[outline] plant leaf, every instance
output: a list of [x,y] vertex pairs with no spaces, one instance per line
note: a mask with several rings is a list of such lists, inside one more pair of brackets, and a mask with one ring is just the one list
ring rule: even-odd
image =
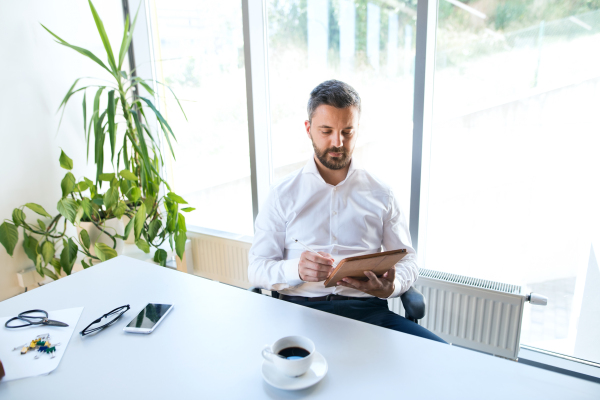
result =
[[185,232],[179,231],[176,235],[175,242],[176,252],[180,259],[183,260],[183,256],[185,251],[185,244],[187,240],[187,236]]
[[187,116],[184,111],[182,106],[178,98],[170,86],[164,84],[158,81],[155,82],[168,88],[171,92],[175,98],[186,120],[187,121],[188,121]]
[[141,239],[137,239],[135,243],[137,247],[145,253],[149,253],[150,252],[150,248],[148,243],[145,240]]
[[65,169],[70,170],[72,170],[73,166],[73,160],[66,155],[62,149],[61,150],[61,154],[59,158],[60,166]]
[[151,101],[145,98],[140,96],[140,99],[144,101],[151,108],[158,120],[161,127],[165,134],[165,137],[169,146],[172,155],[175,160],[175,156],[169,136],[169,132],[175,141],[176,138],[170,126],[159,111],[155,108]]
[[137,112],[132,110],[131,113],[133,117],[136,127],[136,131],[139,142],[138,144],[132,142],[132,144],[142,159],[143,169],[147,175],[145,176],[149,177],[152,166],[148,153],[146,142],[144,137],[144,133],[140,119],[140,118]]
[[184,199],[172,192],[169,192],[167,195],[169,198],[176,202],[180,204],[188,204]]
[[20,209],[16,207],[13,211],[12,215],[12,219],[15,226],[19,226],[23,224],[25,222],[26,216],[24,212]]
[[117,256],[117,252],[112,248],[105,244],[100,242],[96,242],[94,245],[95,250],[96,254],[101,261],[105,261],[115,257]]
[[145,80],[140,77],[135,77],[134,80],[136,82],[143,86],[146,91],[152,96],[156,95],[155,94],[154,90],[145,82]]
[[39,254],[36,256],[35,265],[36,270],[41,277],[44,277],[44,273],[42,265],[42,258],[41,254]]
[[7,252],[10,256],[13,256],[14,249],[18,241],[18,230],[16,226],[10,223],[5,221],[0,226],[0,242],[5,248]]
[[144,204],[142,204],[139,208],[134,218],[135,219],[134,232],[134,237],[136,240],[140,238],[140,235],[143,228],[146,217],[146,208]]
[[119,174],[122,177],[127,180],[132,181],[137,181],[138,179],[138,178],[135,174],[130,171],[126,169],[123,170],[119,172]]
[[118,203],[118,193],[119,195],[118,188],[116,188],[110,187],[106,192],[104,196],[104,204],[107,210],[111,208]]
[[197,208],[191,207],[185,207],[187,208],[182,208],[181,211],[186,212],[190,212],[195,210]]
[[179,213],[178,216],[177,226],[177,230],[180,232],[185,232],[187,231],[186,227],[185,218],[183,215],[184,214]]
[[41,270],[43,270],[44,275],[48,276],[52,279],[54,280],[58,280],[59,278],[58,276],[54,274],[51,270],[45,267]]
[[133,187],[132,187],[127,196],[129,200],[135,203],[136,202],[140,199],[141,195],[141,191],[139,187],[135,186]]
[[84,269],[86,269],[90,267],[89,263],[88,265],[84,260],[81,260],[82,265]]
[[98,176],[98,177],[100,181],[104,181],[108,182],[112,181],[115,177],[115,174],[113,173],[103,173]]
[[65,46],[70,48],[80,53],[81,54],[86,56],[94,61],[112,75],[112,73],[104,63],[96,56],[91,52],[89,50],[72,45],[68,43],[56,35],[42,24],[40,24],[43,28],[56,38],[58,43]]
[[87,218],[91,220],[93,212],[93,208],[90,202],[90,199],[86,197],[81,201],[80,206],[83,210],[84,214]]
[[64,199],[68,194],[72,193],[75,188],[76,184],[76,180],[74,176],[71,172],[68,172],[65,176],[61,182],[62,196]]
[[38,219],[37,220],[38,224],[42,231],[45,231],[46,230],[46,226],[44,222],[42,220]]
[[62,215],[74,225],[78,207],[77,203],[74,200],[67,198],[62,198],[57,204],[57,209],[61,215]]
[[90,190],[90,195],[93,197],[96,193],[96,185],[89,179],[85,177],[84,176],[84,181],[86,182],[88,187]]
[[144,200],[144,203],[146,207],[147,214],[149,215],[152,211],[156,200],[154,196],[149,195],[148,194]]
[[77,256],[78,247],[76,243],[70,237],[69,240],[63,239],[63,249],[60,256],[60,263],[63,269],[67,275],[71,275],[72,268],[76,260]]
[[167,254],[167,252],[163,249],[157,249],[154,255],[154,261],[162,266],[166,266]]
[[83,118],[84,137],[86,140],[87,143],[87,132],[86,128],[87,124],[87,114],[86,91],[84,91],[83,102],[82,100]]
[[90,241],[89,235],[86,229],[81,229],[80,236],[81,241],[83,245],[86,249],[89,249],[91,244]]
[[108,124],[108,132],[110,141],[111,149],[111,161],[114,160],[116,141],[116,136],[115,113],[115,97],[114,99],[115,89],[108,92],[107,118]]
[[82,206],[78,206],[75,218],[74,224],[77,226],[79,226],[81,219],[82,218],[84,214],[84,210]]
[[[126,54],[130,46],[132,39],[139,11],[142,3],[139,4],[137,12],[130,26],[129,25],[129,16],[127,17],[125,25],[124,34],[121,45],[119,53],[119,69],[121,69]],[[124,79],[127,79],[126,75]]]
[[76,186],[77,186],[78,191],[83,192],[89,188],[88,183],[84,181],[79,181],[81,182],[78,182]]
[[95,8],[90,0],[88,0],[89,5],[92,12],[98,33],[99,33],[107,54],[109,64],[113,70],[114,74],[112,74],[116,77],[118,73],[118,69],[116,65],[114,55],[107,35],[102,21]]
[[105,136],[102,127],[102,121],[106,113],[104,111],[101,115],[99,110],[100,104],[100,99],[102,92],[106,87],[99,87],[94,98],[92,120],[94,135],[94,161],[97,166],[97,180],[98,180],[103,171],[103,164],[104,160],[103,149]]
[[46,217],[51,218],[51,215],[47,213],[43,207],[37,204],[33,203],[27,203],[26,202],[25,207],[27,207],[38,214]]
[[53,267],[57,276],[60,276],[61,272],[61,268],[60,261],[58,258],[53,258],[50,262],[50,263]]
[[119,220],[123,216],[127,209],[127,206],[125,202],[121,201],[120,201],[113,211],[113,213]]
[[148,231],[148,239],[151,244],[152,242],[158,233],[162,225],[162,223],[160,219],[155,219],[150,223]]
[[166,206],[168,210],[166,228],[168,232],[175,232],[176,227],[178,218],[178,204],[174,202],[172,202],[169,206],[169,202],[165,202],[165,206]]
[[57,110],[57,111],[61,109],[62,107],[66,105],[70,97],[75,93],[73,90],[77,84],[79,80],[83,79],[81,78],[79,78],[74,81],[74,82],[61,102]]
[[128,238],[130,233],[134,226],[135,218],[132,218],[126,226],[124,231],[124,235],[123,236],[125,241]]
[[50,241],[46,241],[42,244],[42,248],[41,251],[44,262],[47,264],[54,258],[55,249],[54,247],[54,243]]
[[61,129],[60,128],[66,107],[66,105],[71,96],[77,92],[84,89],[85,88],[81,88],[77,90],[73,91],[74,87],[76,86],[78,82],[81,78],[77,78],[74,82],[63,99],[57,110],[58,111],[62,108],[63,108],[57,129]]
[[38,251],[38,241],[33,237],[26,234],[24,234],[23,249],[24,247],[25,252],[29,259],[33,261],[34,264],[37,264],[38,260],[37,261]]

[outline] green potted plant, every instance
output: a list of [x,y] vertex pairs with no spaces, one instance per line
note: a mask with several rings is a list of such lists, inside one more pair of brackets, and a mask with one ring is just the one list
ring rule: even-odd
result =
[[[57,204],[58,215],[52,217],[38,204],[28,203],[14,211],[12,220],[5,220],[0,226],[0,242],[11,256],[18,240],[18,227],[23,228],[25,252],[34,263],[39,274],[56,280],[63,270],[68,276],[79,251],[85,256],[82,262],[85,269],[93,264],[116,256],[123,240],[132,234],[138,248],[147,253],[155,247],[154,261],[165,266],[168,253],[159,247],[166,241],[182,260],[187,239],[184,212],[194,211],[193,207],[181,207],[188,203],[172,191],[159,172],[163,165],[162,151],[157,141],[157,132],[151,132],[149,119],[156,119],[174,158],[172,141],[176,139],[171,127],[150,99],[137,95],[136,86],[140,85],[154,97],[150,82],[122,70],[123,63],[130,46],[138,14],[131,24],[127,16],[122,41],[117,58],[113,52],[102,22],[91,1],[88,2],[106,53],[107,64],[88,50],[68,43],[42,25],[61,45],[68,47],[96,62],[111,75],[112,81],[107,84],[80,85],[81,78],[74,81],[58,108],[63,110],[76,93],[83,92],[82,105],[84,121],[83,133],[86,140],[88,157],[91,148],[97,173],[93,180],[85,177],[78,182],[72,172],[73,161],[62,151],[59,162],[68,171],[61,182],[62,197]],[[25,221],[25,207],[51,220],[46,221],[39,219],[36,226]],[[76,239],[65,235],[67,220],[79,230]],[[88,121],[87,92],[93,90],[95,94]],[[125,226],[120,220],[127,216],[130,220]],[[59,233],[58,228],[63,217],[64,229]],[[106,168],[104,159],[110,159],[110,165]],[[55,257],[55,252],[61,249],[60,257]]]

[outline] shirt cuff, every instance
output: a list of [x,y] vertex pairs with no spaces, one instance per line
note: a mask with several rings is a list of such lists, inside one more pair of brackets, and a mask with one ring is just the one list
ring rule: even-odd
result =
[[394,283],[395,285],[394,291],[392,293],[389,297],[385,298],[379,298],[384,300],[389,299],[395,298],[400,296],[402,288],[402,286],[398,280],[396,279]]
[[283,265],[283,269],[287,284],[291,287],[300,285],[305,282],[300,279],[298,269],[299,262],[299,258],[285,260]]

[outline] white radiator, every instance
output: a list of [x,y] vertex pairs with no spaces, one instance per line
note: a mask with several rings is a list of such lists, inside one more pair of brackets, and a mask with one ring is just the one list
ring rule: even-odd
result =
[[247,275],[248,259],[248,254],[251,244],[246,240],[231,239],[204,234],[192,233],[187,233],[192,242],[192,249],[194,264],[194,274],[217,281],[247,289],[250,285]]
[[[521,287],[425,269],[421,269],[419,278],[414,285],[425,297],[427,306],[426,313],[420,324],[452,344],[516,360],[518,355],[524,302],[529,300],[527,296],[521,293]],[[248,254],[251,244],[247,236],[243,240],[189,232],[188,234],[192,242],[194,269],[196,275],[243,288],[251,287],[247,277]],[[389,300],[390,309],[401,315],[405,315],[400,298]]]
[[[520,286],[501,283],[424,269],[420,269],[420,275],[414,286],[423,294],[426,300],[426,316],[420,321],[421,325],[452,344],[512,359],[517,359],[519,348],[522,317],[524,304],[529,299],[522,292]],[[400,299],[389,300],[390,309],[401,315],[405,315]]]

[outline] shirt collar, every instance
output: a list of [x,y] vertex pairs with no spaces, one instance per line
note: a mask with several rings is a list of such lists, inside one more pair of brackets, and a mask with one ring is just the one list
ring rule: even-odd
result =
[[[304,167],[302,173],[305,174],[314,174],[324,181],[319,172],[316,165],[316,161],[314,160],[314,156],[311,156]],[[354,172],[355,170],[364,169],[360,165],[356,160],[355,157],[352,157],[350,165],[346,179],[345,179],[337,185],[340,185],[346,181]]]

